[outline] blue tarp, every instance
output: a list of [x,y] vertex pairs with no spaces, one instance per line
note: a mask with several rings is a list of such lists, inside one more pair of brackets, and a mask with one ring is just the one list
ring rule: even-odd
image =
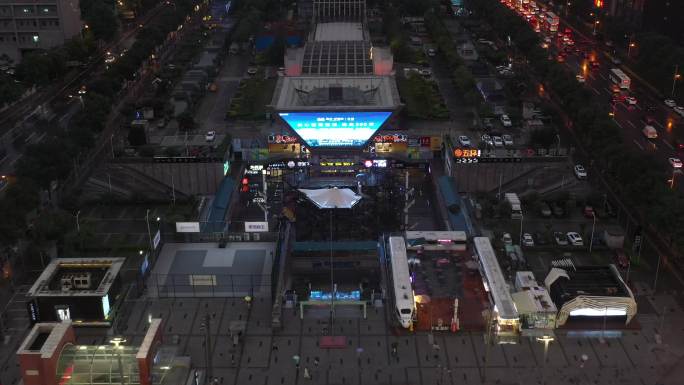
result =
[[[447,176],[443,176],[438,179],[439,188],[445,203],[449,221],[453,231],[465,231],[468,236],[472,236],[472,229],[467,217],[467,211],[465,206],[459,195],[455,191],[453,178]],[[459,205],[459,210],[456,214],[448,209],[453,204]]]
[[215,195],[207,221],[204,225],[202,232],[222,232],[225,226],[225,220],[227,211],[231,198],[236,186],[235,181],[231,178],[225,177]]
[[[257,53],[260,53],[266,50],[273,44],[275,40],[275,36],[261,36],[256,38],[255,43],[255,48]],[[286,46],[299,46],[302,44],[302,40],[300,36],[292,35],[294,36],[286,36]]]

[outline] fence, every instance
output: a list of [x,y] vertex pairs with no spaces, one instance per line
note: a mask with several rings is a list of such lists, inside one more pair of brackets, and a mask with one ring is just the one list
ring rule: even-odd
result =
[[262,275],[247,275],[229,274],[225,275],[213,274],[152,274],[148,280],[148,290],[151,296],[162,298],[197,297],[201,298],[210,297],[237,297],[241,298],[246,296],[257,297],[271,297],[271,278],[270,274]]

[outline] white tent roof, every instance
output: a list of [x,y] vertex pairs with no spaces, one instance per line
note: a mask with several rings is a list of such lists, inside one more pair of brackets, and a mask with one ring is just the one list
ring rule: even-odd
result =
[[341,189],[334,187],[336,188],[318,189],[298,189],[303,193],[319,208],[323,209],[344,208],[351,208],[361,199],[361,195],[359,195],[350,189],[346,188]]

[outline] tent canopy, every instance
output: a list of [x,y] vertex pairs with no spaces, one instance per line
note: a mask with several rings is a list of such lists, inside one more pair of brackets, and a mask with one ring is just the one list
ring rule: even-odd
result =
[[350,189],[333,187],[334,188],[318,189],[298,189],[303,193],[320,209],[348,209],[353,207],[361,199],[361,195],[359,195]]

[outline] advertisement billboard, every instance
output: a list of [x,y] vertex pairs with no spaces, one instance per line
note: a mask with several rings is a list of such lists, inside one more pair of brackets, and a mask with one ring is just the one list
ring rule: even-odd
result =
[[379,111],[375,112],[287,112],[279,113],[280,117],[307,143],[309,147],[359,147],[364,145],[392,114],[388,111]]
[[199,233],[200,229],[199,222],[176,222],[176,231],[179,233]]
[[245,232],[268,232],[268,222],[245,222]]

